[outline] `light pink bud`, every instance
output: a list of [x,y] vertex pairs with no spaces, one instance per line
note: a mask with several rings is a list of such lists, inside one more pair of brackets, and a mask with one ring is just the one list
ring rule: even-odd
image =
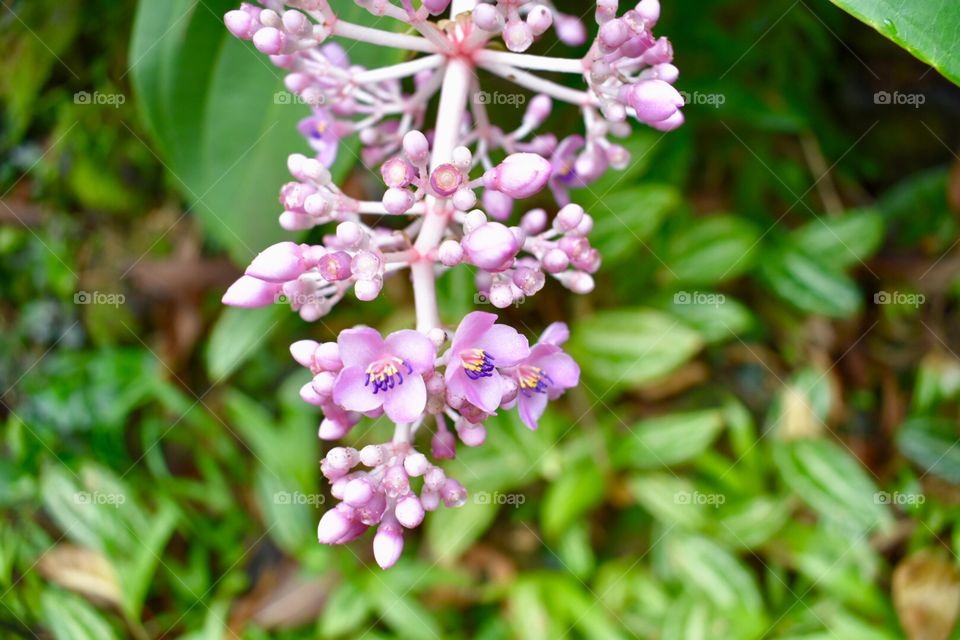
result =
[[624,88],[621,97],[635,110],[637,119],[648,124],[662,121],[673,116],[684,103],[683,98],[673,86],[661,80],[646,80]]
[[339,506],[329,510],[321,517],[318,526],[318,541],[322,544],[336,544],[345,536],[349,534],[352,528],[353,520],[347,515],[348,511],[340,509]]
[[616,144],[612,144],[605,150],[608,163],[615,169],[620,170],[627,168],[631,159],[631,154],[625,147]]
[[283,26],[289,32],[301,36],[305,36],[311,33],[313,29],[313,23],[301,12],[294,10],[288,10],[283,13],[282,20]]
[[226,13],[224,17],[224,21],[227,28],[234,36],[240,39],[248,40],[253,36],[255,31],[259,26],[258,22],[247,12],[242,10],[233,10]]
[[512,279],[513,283],[527,296],[532,296],[541,290],[545,284],[545,276],[541,270],[527,267],[520,267],[514,271]]
[[362,301],[368,302],[376,299],[382,289],[383,281],[381,277],[377,277],[367,280],[357,280],[354,286],[354,292],[357,298]]
[[503,39],[505,44],[510,51],[517,52],[522,52],[527,50],[533,42],[534,37],[533,32],[526,22],[515,20],[507,24],[503,31]]
[[[446,480],[445,472],[438,467],[435,466],[430,468],[424,476],[424,487],[438,492],[443,486]],[[451,438],[454,437],[450,433]]]
[[346,221],[341,223],[337,226],[336,233],[337,238],[344,246],[351,247],[355,246],[361,242],[365,235],[363,230],[356,222],[350,221]]
[[439,493],[433,490],[425,489],[421,491],[420,498],[421,503],[425,511],[434,511],[439,505],[440,500]]
[[472,16],[474,24],[481,29],[493,33],[499,32],[503,27],[504,23],[504,19],[503,15],[494,5],[485,4],[478,4],[473,11]]
[[327,454],[325,458],[329,465],[337,469],[349,469],[357,465],[359,461],[358,451],[351,447],[333,447]]
[[325,398],[316,392],[316,391],[313,387],[312,383],[307,383],[301,387],[299,394],[302,400],[310,404],[317,406],[321,406],[324,402]]
[[339,348],[337,343],[332,341],[320,344],[313,355],[314,360],[318,366],[325,370],[334,371],[338,371],[342,368],[342,364],[339,353]]
[[386,498],[382,492],[376,491],[368,502],[360,507],[356,508],[356,516],[365,525],[371,526],[380,522],[384,515],[387,505]]
[[438,15],[444,13],[449,5],[451,0],[423,0],[423,7],[432,15]]
[[410,162],[400,157],[395,157],[384,163],[381,167],[381,174],[386,185],[392,188],[402,188],[408,186],[416,177],[416,170]]
[[609,53],[617,49],[632,35],[629,27],[625,21],[621,19],[614,19],[602,25],[599,30],[598,39],[602,52]]
[[383,523],[379,526],[373,541],[373,551],[376,562],[383,569],[388,569],[396,563],[402,553],[404,541],[401,529],[392,516],[389,521],[385,516]]
[[383,445],[366,445],[359,453],[362,464],[368,467],[374,467],[379,466],[385,463],[388,455]]
[[672,62],[673,58],[673,50],[670,41],[665,37],[661,37],[643,53],[643,61],[650,65],[655,65]]
[[391,498],[396,498],[408,494],[410,491],[409,479],[402,465],[395,465],[388,468],[384,476],[382,483],[382,487],[387,496]]
[[645,31],[628,39],[620,48],[619,53],[626,57],[640,57],[645,56],[648,51],[654,46],[656,42],[653,37],[649,32]]
[[452,196],[460,187],[463,182],[463,174],[452,164],[441,164],[430,174],[430,185],[435,194],[440,197],[444,198]]
[[542,263],[545,270],[552,274],[556,274],[566,270],[569,264],[569,258],[565,252],[558,248],[552,248],[543,256]]
[[493,189],[504,193],[514,199],[527,198],[537,193],[545,186],[551,175],[552,171],[550,162],[541,156],[530,153],[516,153],[510,155],[498,166],[487,171],[484,177],[484,185],[489,189]]
[[650,126],[658,130],[665,132],[675,130],[684,124],[685,118],[681,111],[676,111],[673,115],[666,119],[658,122],[650,123]]
[[597,0],[595,14],[596,21],[601,24],[615,18],[618,12],[619,4],[618,0]]
[[467,497],[467,491],[459,482],[451,478],[446,480],[440,492],[441,497],[445,505],[449,508],[454,508],[462,506],[466,503]]
[[403,138],[403,148],[410,161],[416,164],[421,164],[427,161],[429,154],[429,144],[426,137],[419,131],[413,130],[406,133]]
[[255,46],[260,52],[269,55],[277,55],[283,53],[285,48],[287,39],[284,33],[277,29],[272,27],[264,27],[255,32],[252,39]]
[[406,528],[414,528],[418,526],[422,523],[424,516],[424,509],[419,499],[414,495],[409,495],[398,500],[395,510],[395,515],[399,523]]
[[475,193],[473,190],[466,187],[460,187],[453,196],[452,201],[453,204],[456,209],[462,211],[467,211],[473,208],[477,202],[477,198]]
[[585,213],[581,221],[577,227],[575,231],[576,234],[584,236],[588,235],[592,231],[594,222],[592,216]]
[[447,459],[454,459],[456,456],[456,442],[453,434],[448,431],[438,431],[433,436],[431,442],[431,452],[433,457],[438,460]]
[[450,267],[455,266],[461,262],[464,253],[460,243],[454,240],[446,240],[438,247],[438,258],[443,265]]
[[468,171],[472,165],[472,153],[468,147],[462,146],[457,146],[452,153],[452,163],[461,171]]
[[348,481],[344,488],[342,497],[343,501],[352,506],[359,507],[364,505],[370,501],[374,494],[374,489],[370,481],[366,478],[355,478]]
[[333,372],[327,371],[323,371],[314,376],[311,384],[316,393],[327,399],[331,398],[335,382],[337,377]]
[[514,303],[514,296],[512,287],[507,283],[501,283],[499,282],[492,285],[488,293],[488,299],[493,306],[499,309],[504,309],[510,306]]
[[460,439],[467,447],[474,447],[482,445],[485,441],[487,432],[483,424],[477,424],[465,423],[459,430]]
[[547,223],[547,212],[543,209],[535,209],[525,213],[521,219],[520,225],[528,235],[540,234],[545,228]]
[[583,219],[584,213],[583,207],[574,203],[565,206],[558,212],[553,224],[555,229],[565,232],[575,229]]
[[569,46],[578,47],[584,44],[587,38],[587,33],[584,23],[578,18],[573,15],[562,14],[555,17],[554,21],[555,29],[558,39],[563,43]]
[[282,290],[282,285],[263,281],[248,275],[244,275],[231,285],[222,297],[222,303],[229,306],[245,308],[253,308],[266,306],[274,303]]
[[343,251],[334,251],[326,254],[318,263],[317,267],[322,278],[330,282],[334,282],[344,280],[350,277],[351,273],[350,267],[351,263],[351,256],[347,253]]
[[532,98],[526,111],[523,120],[525,125],[532,127],[538,127],[549,117],[552,110],[552,100],[547,96],[543,94],[538,94]]
[[380,275],[383,262],[379,255],[372,252],[363,250],[359,251],[355,254],[351,263],[351,271],[355,277],[366,280],[372,279]]
[[647,24],[648,29],[653,28],[659,19],[661,9],[659,0],[641,0],[636,7],[637,12]]
[[679,77],[679,69],[674,65],[670,63],[663,63],[653,66],[652,70],[656,78],[660,79],[668,83],[673,84]]
[[299,340],[290,345],[290,352],[296,362],[305,367],[310,368],[314,367],[314,354],[320,345],[315,340]]
[[567,272],[558,276],[562,284],[570,290],[578,294],[589,294],[594,288],[594,279],[588,274],[583,272],[577,271],[575,272]]
[[404,458],[404,468],[408,475],[412,477],[420,477],[429,469],[430,464],[425,455],[419,452],[415,452],[408,455]]
[[351,425],[345,422],[324,418],[321,423],[318,430],[318,436],[321,440],[328,441],[338,440],[349,432]]
[[489,271],[499,271],[509,267],[517,253],[519,248],[516,238],[511,230],[499,222],[489,222],[480,226],[463,239],[462,244],[467,261],[476,266]]
[[301,256],[301,248],[294,242],[281,242],[271,246],[258,254],[247,269],[245,274],[265,281],[281,283],[298,278],[306,268]]
[[526,18],[526,22],[535,37],[544,33],[552,25],[553,19],[551,11],[546,7],[542,5],[535,5],[529,12]]
[[488,221],[486,216],[482,210],[474,210],[469,212],[464,216],[463,225],[462,224],[464,233],[469,233]]
[[394,188],[388,188],[383,196],[382,202],[387,212],[394,215],[400,215],[405,213],[413,206],[415,199],[414,193],[406,189]]

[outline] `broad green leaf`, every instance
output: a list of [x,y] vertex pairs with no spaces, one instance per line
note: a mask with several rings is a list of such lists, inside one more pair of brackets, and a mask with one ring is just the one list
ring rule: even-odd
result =
[[602,311],[574,323],[569,349],[585,372],[591,377],[611,386],[640,386],[663,377],[693,357],[702,347],[704,342],[701,336],[678,321],[661,312],[647,309],[624,309],[612,311]]
[[955,421],[937,417],[916,417],[908,420],[901,426],[896,436],[896,444],[901,453],[927,472],[934,474],[954,483],[960,482],[960,434]]
[[840,318],[852,316],[860,310],[862,302],[860,290],[852,280],[841,272],[829,268],[808,253],[781,247],[780,251],[767,253],[761,264],[760,275],[763,281],[782,299],[800,310],[808,313]]
[[[668,526],[677,526],[683,529],[692,530],[703,528],[707,518],[707,510],[713,511],[715,507],[706,505],[706,498],[712,494],[699,493],[691,481],[664,473],[649,473],[631,478],[628,483],[630,492],[640,505],[653,515],[655,519]],[[698,497],[704,495],[704,500]]]
[[954,0],[831,0],[834,4],[853,15],[937,70],[956,84],[960,84],[960,14]]
[[433,557],[442,562],[449,562],[457,558],[487,531],[495,519],[500,508],[494,496],[504,495],[497,492],[479,491],[471,493],[466,504],[457,508],[442,507],[431,514],[426,523],[426,538]]
[[443,638],[439,625],[431,612],[424,608],[408,591],[398,591],[390,582],[390,578],[379,574],[373,574],[367,582],[366,592],[372,599],[375,610],[385,624],[391,628],[398,637],[413,640],[422,640],[426,638]]
[[792,244],[814,256],[826,266],[836,269],[858,266],[876,251],[883,240],[885,229],[883,219],[875,210],[850,211],[839,217],[821,216],[793,232],[790,239]]
[[570,572],[582,580],[588,579],[594,568],[596,560],[594,552],[591,545],[589,520],[582,520],[569,526],[561,536],[553,551],[564,567]]
[[773,457],[775,465],[784,483],[801,499],[824,518],[835,520],[838,524],[857,531],[888,530],[893,520],[881,494],[860,463],[838,445],[824,439],[801,439],[789,441],[775,441],[773,447]]
[[56,640],[111,640],[118,637],[106,619],[93,607],[81,598],[73,595],[53,590],[46,590],[41,597],[43,617]]
[[357,631],[370,615],[372,608],[369,600],[361,589],[351,581],[344,581],[334,590],[327,601],[319,622],[319,633],[326,638],[342,637],[350,633]]
[[292,554],[303,549],[306,544],[315,544],[316,523],[319,519],[325,496],[319,493],[303,493],[286,481],[274,469],[258,464],[255,479],[256,498],[264,525],[270,536],[280,548]]
[[766,496],[760,496],[739,502],[725,504],[719,519],[716,531],[717,537],[732,546],[753,549],[768,542],[789,521],[791,509],[790,501]]
[[543,593],[536,581],[526,578],[522,578],[517,580],[510,586],[507,599],[507,613],[509,622],[514,632],[514,637],[535,640],[548,640],[555,637],[558,632],[557,623],[547,608],[547,596]]
[[727,215],[694,220],[691,224],[678,227],[668,244],[662,276],[666,280],[674,279],[691,284],[712,284],[736,277],[753,266],[760,234],[755,226],[742,218]]
[[622,435],[613,454],[613,461],[619,467],[642,469],[654,469],[686,462],[694,458],[708,448],[719,434],[723,426],[723,419],[720,410],[707,410],[695,412],[674,414],[643,420],[632,426],[627,434]]
[[659,226],[668,212],[677,207],[681,201],[680,193],[672,187],[661,185],[644,185],[613,192],[588,207],[588,211],[594,219],[594,226],[590,236],[591,243],[601,251],[605,264],[611,265],[626,259],[635,259],[647,239]]
[[225,308],[214,326],[207,344],[205,359],[208,376],[215,382],[220,382],[231,374],[257,351],[269,337],[282,320],[284,315],[290,313],[289,307],[282,304],[276,304],[256,309]]
[[756,318],[748,307],[728,295],[716,292],[688,290],[675,291],[668,297],[659,298],[651,304],[672,314],[682,320],[684,324],[698,332],[708,344],[721,343],[735,338],[750,331],[756,323]]
[[586,512],[602,502],[606,487],[606,481],[599,467],[592,461],[563,470],[558,479],[552,482],[548,487],[541,503],[541,521],[544,533],[549,539],[557,539],[575,521],[586,516]]
[[763,602],[754,577],[741,561],[724,548],[704,537],[688,535],[675,535],[665,540],[667,547],[667,554],[671,561],[671,565],[682,583],[695,587],[705,595],[715,607],[724,611],[732,610],[756,615],[763,611]]

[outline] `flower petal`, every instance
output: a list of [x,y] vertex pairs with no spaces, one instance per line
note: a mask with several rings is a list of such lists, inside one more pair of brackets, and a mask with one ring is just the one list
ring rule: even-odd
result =
[[533,393],[529,396],[522,394],[518,397],[518,404],[520,417],[526,426],[532,430],[538,429],[538,420],[543,414],[546,408],[548,400],[546,394],[540,393]]
[[421,416],[425,408],[427,398],[426,387],[422,377],[415,374],[405,378],[403,383],[385,392],[383,405],[386,414],[393,421],[401,424],[414,422]]
[[365,386],[366,374],[363,368],[356,366],[344,368],[340,373],[334,385],[333,394],[334,402],[349,411],[367,412],[379,408],[384,402],[384,393],[373,394],[373,387]]
[[538,342],[541,344],[546,344],[561,345],[569,339],[570,334],[568,326],[562,322],[554,322],[545,329],[541,335]]
[[413,369],[415,373],[420,374],[433,370],[436,357],[436,349],[432,341],[419,331],[411,330],[402,330],[390,334],[385,341],[387,349],[391,354],[405,360]]
[[386,355],[385,343],[377,330],[362,326],[342,331],[337,340],[341,358],[345,367],[366,367],[373,361]]
[[572,357],[562,351],[558,351],[536,360],[531,359],[529,363],[542,369],[543,373],[549,376],[549,381],[552,387],[565,389],[575,387],[579,382],[580,371],[579,367]]
[[452,340],[452,346],[455,348],[470,348],[477,345],[474,344],[489,328],[493,326],[497,319],[495,314],[479,311],[468,313],[461,321]]
[[503,393],[503,385],[501,377],[497,371],[493,371],[491,376],[487,377],[483,377],[473,380],[467,378],[465,384],[466,396],[469,402],[485,413],[494,413],[499,406]]
[[527,338],[511,327],[501,324],[495,324],[487,330],[474,346],[484,350],[494,358],[493,364],[499,368],[515,366],[528,357],[530,350]]

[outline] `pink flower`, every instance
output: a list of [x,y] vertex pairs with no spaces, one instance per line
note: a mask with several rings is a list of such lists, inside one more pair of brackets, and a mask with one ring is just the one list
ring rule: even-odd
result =
[[518,385],[518,394],[516,400],[521,418],[528,429],[537,430],[538,421],[545,411],[548,401],[559,397],[566,389],[574,387],[578,384],[580,371],[575,361],[558,346],[566,341],[569,334],[565,323],[554,323],[546,329],[537,344],[532,347],[528,356],[511,371]]
[[492,413],[499,407],[503,393],[503,382],[497,369],[515,366],[526,359],[530,353],[527,339],[511,327],[496,323],[497,315],[478,311],[469,314],[462,320],[452,340],[445,376],[448,394],[459,395],[486,413]]
[[397,423],[409,423],[415,421],[425,410],[427,395],[423,374],[433,371],[437,351],[432,342],[421,333],[411,330],[403,330],[390,334],[385,341],[377,330],[367,327],[360,327],[340,332],[338,345],[344,368],[338,375],[333,391],[334,402],[347,410],[367,413],[382,408],[391,420]]
[[315,108],[312,116],[302,119],[298,126],[300,133],[306,137],[309,144],[317,154],[317,160],[327,167],[331,166],[336,159],[340,137],[336,133],[336,121],[326,108]]

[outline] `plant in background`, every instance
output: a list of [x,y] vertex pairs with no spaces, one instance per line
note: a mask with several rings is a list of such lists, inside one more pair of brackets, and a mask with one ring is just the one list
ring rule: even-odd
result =
[[[539,292],[549,275],[575,293],[590,293],[601,256],[588,240],[593,218],[568,197],[568,188],[588,186],[610,168],[623,169],[630,161],[629,152],[612,140],[630,135],[630,118],[665,132],[682,125],[682,98],[672,85],[677,77],[669,41],[651,34],[659,16],[659,0],[643,0],[619,17],[618,0],[596,2],[597,37],[582,60],[523,53],[552,27],[561,42],[579,46],[587,41],[584,23],[544,2],[444,0],[360,1],[360,7],[410,26],[418,35],[380,30],[341,20],[325,0],[266,1],[261,8],[247,3],[225,15],[226,26],[237,38],[248,39],[286,73],[285,86],[313,109],[299,126],[316,155],[291,154],[287,165],[295,180],[281,187],[281,225],[292,232],[334,222],[337,230],[317,246],[283,241],[260,253],[222,299],[228,306],[259,307],[284,299],[308,322],[324,316],[351,288],[359,300],[375,300],[389,275],[410,269],[418,327],[384,336],[364,325],[343,331],[335,342],[298,341],[290,347],[294,358],[314,375],[300,395],[325,413],[318,435],[327,441],[344,437],[361,418],[385,415],[397,425],[391,442],[330,449],[320,466],[340,503],[323,516],[317,529],[320,543],[347,543],[377,526],[373,544],[376,561],[386,569],[396,563],[403,546],[403,529],[418,527],[427,511],[464,504],[466,489],[415,447],[419,431],[432,428],[431,453],[434,460],[454,458],[457,438],[466,446],[480,446],[487,437],[483,422],[498,410],[517,406],[524,424],[535,430],[548,401],[579,382],[579,367],[561,348],[569,333],[561,322],[549,327],[536,345],[491,313],[470,312],[451,334],[440,324],[435,284],[439,272],[463,264],[475,268],[477,290],[500,309]],[[328,172],[341,139],[358,134],[365,164],[378,164],[386,188],[380,201],[357,200],[341,191]],[[505,131],[491,121],[485,106],[494,100],[480,89],[477,69],[505,78],[534,93],[517,130]],[[353,65],[335,37],[424,54],[405,62],[371,70]],[[542,129],[556,100],[574,105],[581,111],[585,133],[562,138]],[[552,221],[542,208],[525,212],[516,226],[508,226],[516,201],[530,198],[549,187],[560,207]],[[576,90],[539,76],[535,71],[581,75],[585,88]],[[378,226],[379,220],[404,215],[412,220],[400,231]],[[433,128],[425,122],[430,101],[440,94]],[[499,36],[509,52],[493,43]]]

